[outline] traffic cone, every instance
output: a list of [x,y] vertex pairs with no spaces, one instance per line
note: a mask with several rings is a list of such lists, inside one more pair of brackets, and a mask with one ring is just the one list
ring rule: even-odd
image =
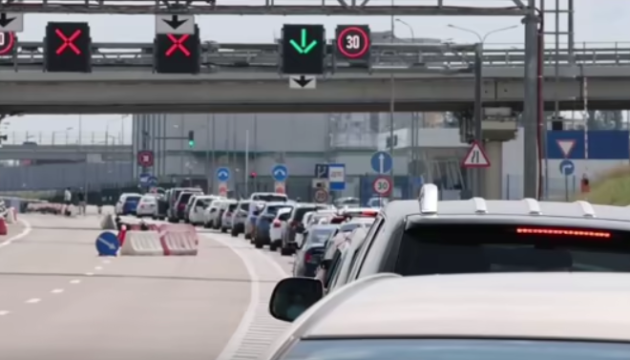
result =
[[6,222],[4,218],[2,217],[0,217],[0,235],[6,235],[8,234],[8,230]]

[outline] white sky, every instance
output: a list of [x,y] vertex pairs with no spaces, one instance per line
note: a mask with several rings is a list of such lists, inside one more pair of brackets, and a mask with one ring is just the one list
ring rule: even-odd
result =
[[[213,40],[220,42],[272,42],[284,23],[325,24],[328,34],[333,34],[337,24],[369,24],[373,31],[390,30],[390,17],[339,17],[215,16],[200,16],[195,19],[200,28],[203,41]],[[34,14],[25,16],[25,32],[18,34],[20,40],[41,41],[44,37],[46,22],[51,21],[90,21],[92,42],[151,42],[154,35],[154,20],[153,16],[80,15]],[[630,48],[630,0],[575,0],[576,48],[583,47],[583,42],[597,42],[601,44],[588,44],[592,47],[614,46],[617,41],[620,47]],[[123,121],[121,115],[89,115],[40,116],[28,115],[4,120],[10,124],[2,127],[8,134],[45,132],[48,139],[52,132],[65,132],[69,127],[76,138],[80,121],[84,137],[89,137],[88,132],[108,133],[119,136],[123,126],[128,140],[131,133],[130,117]],[[469,33],[446,27],[450,24],[474,30],[482,35],[493,30],[520,24],[521,18],[508,17],[399,17],[412,27],[416,38],[424,37],[450,39],[456,42],[471,43],[476,41],[476,37]],[[523,28],[493,34],[487,39],[488,43],[502,43],[507,48],[523,43]],[[511,6],[511,0],[445,0],[446,5],[489,6]],[[410,37],[411,29],[397,22],[395,31],[398,37]],[[396,0],[397,4],[413,2],[424,5],[435,4],[437,0]],[[317,4],[322,0],[275,0],[285,3]],[[263,4],[264,0],[216,0],[244,4]],[[553,15],[547,15],[546,25],[552,31],[554,27]],[[371,0],[372,4],[390,4],[390,0]],[[561,30],[566,30],[566,15],[561,16]],[[555,0],[546,0],[548,10],[553,8]],[[548,46],[553,46],[553,37],[548,37]],[[566,0],[560,0],[561,8],[566,8]],[[566,37],[560,41],[566,43]]]

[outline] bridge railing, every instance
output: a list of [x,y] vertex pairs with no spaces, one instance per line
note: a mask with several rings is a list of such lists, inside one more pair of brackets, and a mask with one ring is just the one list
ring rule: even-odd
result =
[[108,134],[104,132],[83,132],[81,133],[69,131],[45,132],[9,132],[2,133],[7,136],[7,140],[2,142],[2,144],[9,145],[38,144],[36,145],[98,145],[103,146],[126,145],[131,145],[131,139],[127,138],[123,139],[120,134]]
[[[461,50],[463,45],[445,43],[440,45],[430,44],[401,44],[375,43],[372,47],[372,65],[403,64],[409,65],[422,63],[428,66],[445,66],[453,68],[465,68],[470,66],[475,56],[471,51]],[[278,68],[279,55],[277,43],[257,44],[223,44],[206,42],[202,45],[201,60],[204,71],[248,71],[264,69],[271,71]],[[544,55],[545,63],[551,65],[558,61],[561,65],[576,64],[606,66],[625,65],[630,64],[630,42],[583,42],[574,44],[574,52],[570,52],[566,43],[557,51],[548,45]],[[119,70],[140,70],[149,71],[153,65],[153,43],[93,43],[92,63],[95,71],[108,69]],[[523,66],[525,59],[523,44],[499,43],[484,45],[483,61],[486,67],[515,66]],[[0,69],[7,68],[13,70],[43,68],[43,44],[39,42],[20,42],[15,56],[0,56]],[[336,65],[340,68],[347,66],[343,61],[338,60]],[[332,64],[331,56],[328,56],[327,64]],[[241,66],[248,63],[249,67]]]

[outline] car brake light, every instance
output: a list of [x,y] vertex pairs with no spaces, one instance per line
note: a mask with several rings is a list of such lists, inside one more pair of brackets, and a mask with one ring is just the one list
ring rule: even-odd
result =
[[181,203],[178,205],[178,208],[183,209],[181,208],[185,208],[185,204]]
[[311,263],[313,258],[311,253],[307,252],[306,254],[305,252],[304,261],[307,263]]
[[517,228],[516,231],[519,234],[549,235],[584,237],[607,238],[611,238],[611,233],[602,231],[580,230],[560,229],[538,228]]
[[226,212],[225,215],[227,216],[231,216],[232,215],[231,212]]
[[294,220],[294,221],[291,222],[291,226],[294,228],[297,227],[298,223],[298,222]]
[[373,211],[364,211],[359,215],[363,216],[372,217],[376,217],[378,213],[379,212]]
[[278,228],[282,226],[281,225],[280,221],[276,220],[274,220],[273,225],[274,228]]

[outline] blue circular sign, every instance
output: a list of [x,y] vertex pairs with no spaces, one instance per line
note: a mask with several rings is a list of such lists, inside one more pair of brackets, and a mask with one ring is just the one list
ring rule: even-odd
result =
[[120,243],[118,237],[114,233],[110,232],[103,232],[97,237],[96,242],[96,248],[99,256],[116,256],[120,247]]
[[389,173],[393,166],[393,159],[391,155],[387,152],[383,151],[378,151],[372,155],[370,160],[370,164],[372,168],[376,173],[381,174]]
[[565,159],[560,162],[559,166],[559,170],[562,175],[566,176],[570,176],[574,174],[575,170],[575,165],[573,161],[566,159]]
[[230,169],[226,167],[218,167],[216,171],[216,176],[217,180],[221,182],[225,182],[229,180],[231,176]]
[[283,164],[277,164],[272,167],[272,169],[271,174],[274,180],[278,182],[283,182],[287,179],[289,175],[287,166]]
[[141,173],[139,176],[139,180],[141,185],[147,185],[149,181],[150,177],[151,179],[151,174],[145,173]]

